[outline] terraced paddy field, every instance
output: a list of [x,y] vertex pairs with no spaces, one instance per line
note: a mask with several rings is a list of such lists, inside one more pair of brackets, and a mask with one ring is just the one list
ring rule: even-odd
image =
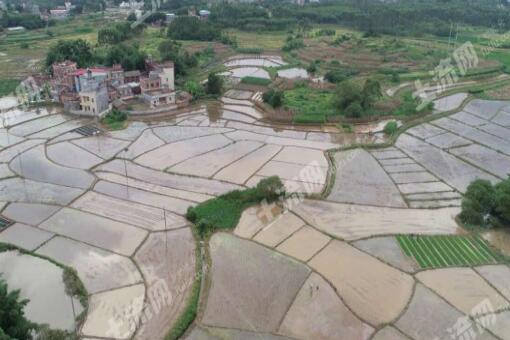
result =
[[[88,308],[81,323],[69,317],[70,298],[62,289],[61,274],[41,265],[39,277],[53,277],[53,296],[33,290],[32,261],[4,252],[0,258],[19,265],[0,270],[12,286],[21,288],[26,297],[34,297],[27,308],[33,309],[60,301],[64,312],[47,321],[54,328],[74,330],[81,339],[166,339],[171,329],[190,329],[179,338],[198,340],[238,339],[307,340],[450,339],[448,332],[460,318],[470,314],[467,325],[479,329],[480,339],[507,340],[510,270],[505,258],[485,240],[467,233],[455,221],[465,188],[474,178],[486,178],[496,182],[504,177],[510,161],[510,102],[471,101],[458,113],[411,128],[400,136],[394,146],[381,149],[332,151],[358,144],[379,143],[382,139],[374,132],[342,132],[332,126],[320,127],[269,124],[252,100],[254,93],[237,91],[224,96],[213,114],[204,106],[168,117],[147,117],[142,121],[130,121],[125,129],[88,136],[79,133],[81,127],[95,124],[90,120],[66,116],[57,111],[43,110],[39,113],[14,109],[0,113],[0,217],[10,220],[0,232],[0,240],[74,268],[88,293]],[[190,222],[185,217],[187,209],[233,190],[251,188],[263,178],[279,175],[291,196],[274,206],[252,206],[244,211],[236,228],[214,234],[208,241],[196,239]],[[493,305],[497,316],[493,324],[483,324],[471,310],[487,298]],[[196,258],[207,246],[209,259]],[[197,283],[205,272],[202,288]]]
[[483,239],[477,236],[467,235],[450,235],[430,236],[398,235],[397,239],[405,254],[415,259],[422,268],[436,268],[466,266],[475,266],[479,265],[503,263],[508,261],[503,255],[496,250],[490,247],[488,243]]

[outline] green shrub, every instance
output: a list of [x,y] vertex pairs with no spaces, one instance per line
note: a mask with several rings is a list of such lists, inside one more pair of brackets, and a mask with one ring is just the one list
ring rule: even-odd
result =
[[184,85],[184,90],[192,95],[194,99],[198,98],[204,95],[205,92],[203,86],[199,83],[195,81],[189,80]]
[[107,114],[102,118],[101,122],[106,125],[111,129],[114,130],[121,129],[123,128],[125,124],[124,123],[127,119],[127,114],[124,112],[114,108]]
[[279,198],[284,192],[285,188],[280,178],[276,176],[271,176],[273,177],[268,177],[259,181],[259,182],[255,188],[256,193],[254,199],[259,202],[265,200],[269,201],[273,201]]
[[[324,78],[328,81],[332,83],[339,83],[349,78],[358,74],[359,74],[359,70],[352,68],[339,68],[341,69],[332,70],[327,72],[324,76]],[[330,63],[333,64],[333,61]]]
[[206,90],[206,93],[212,95],[220,95],[223,90],[223,86],[224,86],[223,82],[223,78],[215,73],[209,73],[208,78]]
[[333,29],[320,29],[314,34],[318,37],[323,36],[334,36],[336,35],[336,31]]
[[263,93],[263,101],[267,103],[273,107],[276,108],[280,107],[282,105],[283,101],[284,94],[283,91],[271,89],[270,89]]
[[423,112],[431,111],[434,107],[434,103],[430,102],[418,111],[418,107],[420,106],[420,99],[416,98],[413,98],[412,93],[409,91],[403,94],[402,101],[398,108],[393,111],[393,115],[398,116],[405,116],[414,115],[418,113]]
[[352,125],[351,124],[343,123],[341,125],[342,130],[347,133],[352,133],[354,130]]
[[503,224],[510,227],[510,177],[508,179],[502,182],[498,183],[495,187],[495,214],[498,219],[500,224]]
[[311,61],[307,68],[307,72],[313,74],[317,72],[317,64],[314,60],[312,63]]
[[322,114],[306,115],[308,114],[298,114],[293,117],[293,121],[296,123],[301,124],[322,124],[326,122],[326,115]]
[[363,109],[359,102],[353,102],[349,104],[349,105],[344,111],[345,116],[349,118],[360,118],[363,114]]
[[288,37],[286,42],[282,48],[283,51],[286,52],[290,52],[290,51],[306,47],[302,38],[295,37],[297,38]]
[[490,181],[486,180],[477,179],[469,185],[461,204],[462,210],[459,216],[460,220],[467,225],[488,226],[490,221],[490,217],[495,207],[495,190]]
[[262,86],[266,86],[272,83],[271,79],[262,78],[249,76],[241,79],[241,83],[251,85]]
[[385,134],[390,136],[394,135],[397,131],[398,129],[398,125],[396,121],[391,121],[387,122],[383,130]]
[[393,72],[395,73],[392,73],[391,77],[391,81],[394,83],[399,83],[400,81],[400,76],[397,72]]
[[339,45],[346,41],[349,41],[351,38],[351,36],[346,34],[342,34],[342,35],[338,37],[333,41],[332,45]]
[[196,225],[199,236],[203,238],[217,230],[227,230],[235,228],[239,220],[244,209],[248,207],[259,203],[263,201],[272,202],[276,200],[285,193],[284,185],[277,176],[266,178],[260,181],[255,188],[251,188],[244,190],[235,190],[204,202],[194,207],[188,208],[186,215],[187,219]]
[[8,79],[2,78],[4,79],[0,79],[0,97],[3,96],[8,95],[14,92],[19,84],[20,84],[20,81],[16,79]]
[[25,299],[21,299],[19,290],[9,291],[7,283],[0,277],[0,339],[32,339],[31,333],[36,327],[36,325],[30,321],[26,319],[24,312],[25,307],[29,301]]

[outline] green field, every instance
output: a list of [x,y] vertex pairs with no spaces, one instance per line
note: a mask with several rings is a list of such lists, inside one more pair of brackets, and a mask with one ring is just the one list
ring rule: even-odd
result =
[[251,85],[261,86],[265,86],[269,85],[272,81],[269,79],[254,77],[249,76],[241,79],[241,83]]
[[296,122],[303,123],[307,122],[320,123],[325,122],[328,116],[338,114],[334,107],[333,101],[336,94],[332,91],[314,89],[307,86],[296,86],[295,88],[285,92],[283,103],[284,107],[288,108],[297,113],[294,119]]
[[486,56],[490,60],[495,60],[499,62],[503,65],[504,65],[506,69],[510,69],[510,54],[508,51],[502,50],[495,50],[493,51]]
[[15,79],[4,79],[0,80],[0,96],[4,96],[13,93],[20,82],[19,80]]
[[486,241],[477,236],[465,235],[467,236],[454,235],[442,236],[418,236],[402,235],[396,237],[405,254],[413,258],[417,261],[421,268],[438,268],[458,266],[473,266],[499,263],[505,261],[504,257],[501,254],[490,248]]

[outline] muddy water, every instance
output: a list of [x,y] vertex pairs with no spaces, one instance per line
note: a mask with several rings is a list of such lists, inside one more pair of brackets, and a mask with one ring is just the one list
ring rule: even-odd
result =
[[483,234],[483,238],[487,240],[491,245],[499,249],[505,256],[510,256],[510,230],[500,229],[494,229],[496,230],[491,230]]

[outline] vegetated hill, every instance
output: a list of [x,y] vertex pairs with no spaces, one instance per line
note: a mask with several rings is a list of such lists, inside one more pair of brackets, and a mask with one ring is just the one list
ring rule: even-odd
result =
[[510,7],[506,1],[500,0],[412,0],[389,1],[369,0],[362,1],[356,0],[328,0],[303,6],[298,6],[291,3],[274,0],[269,0],[261,3],[224,3],[212,5],[210,21],[224,27],[230,27],[248,30],[267,29],[279,30],[288,29],[294,26],[305,26],[311,23],[339,24],[362,30],[374,34],[410,35],[433,34],[440,36],[449,36],[452,23],[464,25],[478,26],[508,30],[510,26]]

